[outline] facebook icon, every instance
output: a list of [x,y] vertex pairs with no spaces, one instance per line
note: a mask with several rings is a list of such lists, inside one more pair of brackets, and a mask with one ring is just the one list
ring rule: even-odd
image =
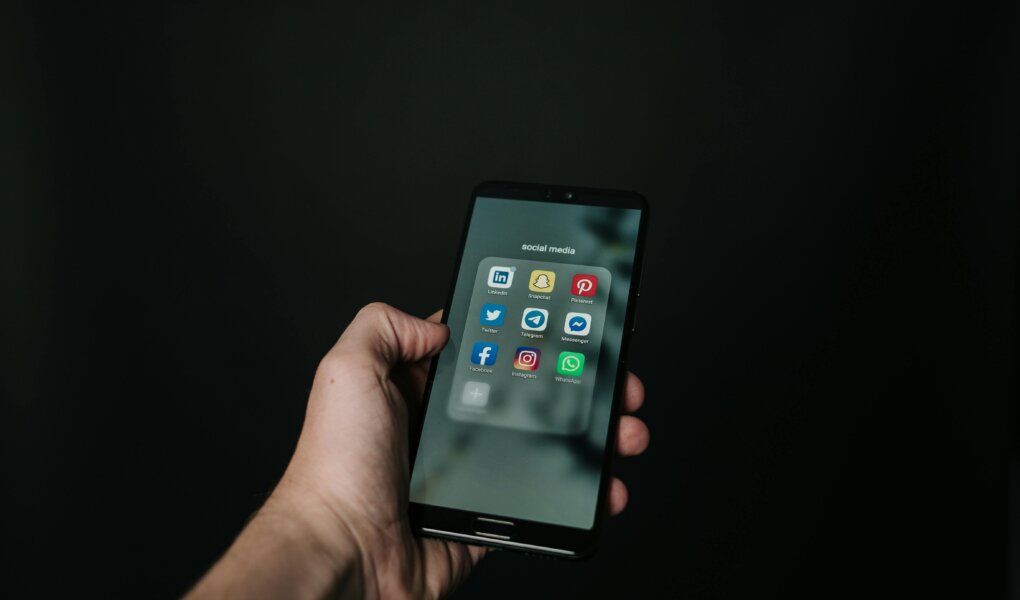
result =
[[492,365],[496,360],[498,353],[498,345],[492,343],[482,342],[476,342],[473,346],[471,356],[471,362],[476,365],[485,366]]

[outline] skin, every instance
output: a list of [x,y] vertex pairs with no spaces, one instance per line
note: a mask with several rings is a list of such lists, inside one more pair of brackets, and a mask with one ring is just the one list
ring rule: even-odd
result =
[[[419,406],[430,361],[446,343],[449,330],[439,322],[441,312],[423,320],[377,302],[362,309],[318,367],[311,390],[304,424],[293,458],[276,489],[226,553],[190,592],[189,598],[260,597],[316,598],[442,598],[463,581],[488,551],[483,547],[413,536],[407,519],[409,472],[408,425]],[[649,431],[643,421],[629,414],[621,416],[616,443],[617,454],[626,457],[643,453],[649,442]],[[628,372],[623,404],[625,413],[633,413],[643,404],[644,390],[639,378]],[[627,505],[628,493],[623,481],[613,478],[609,492],[609,513],[618,515]]]

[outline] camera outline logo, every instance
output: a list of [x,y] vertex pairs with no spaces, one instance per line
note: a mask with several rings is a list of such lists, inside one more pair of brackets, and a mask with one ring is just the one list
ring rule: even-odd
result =
[[541,349],[532,347],[518,347],[515,353],[514,361],[513,365],[515,369],[529,371],[534,371],[538,369],[541,355]]

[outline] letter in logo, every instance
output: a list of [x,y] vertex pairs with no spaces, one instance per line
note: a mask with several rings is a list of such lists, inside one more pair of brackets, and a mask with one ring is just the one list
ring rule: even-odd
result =
[[554,288],[556,275],[553,271],[543,270],[532,270],[529,280],[529,290],[533,292],[546,293],[551,293]]
[[534,331],[545,331],[547,323],[548,310],[544,309],[530,307],[525,309],[522,316],[521,327],[524,329]]
[[557,373],[561,375],[573,377],[578,377],[583,373],[585,358],[582,353],[564,351],[560,353],[557,362]]
[[484,366],[490,366],[495,362],[498,354],[498,345],[492,343],[482,342],[476,342],[473,346],[470,359],[473,364]]
[[596,276],[588,274],[577,274],[573,277],[572,286],[572,294],[576,296],[581,296],[590,297],[596,295],[598,280]]
[[580,336],[586,336],[590,333],[592,316],[588,313],[578,312],[569,312],[566,317],[564,324],[564,332],[568,334]]
[[491,304],[487,303],[482,306],[480,317],[480,324],[496,327],[502,326],[504,322],[506,310],[505,306],[501,304]]
[[488,287],[499,288],[510,288],[512,284],[514,273],[517,267],[496,266],[492,266],[489,272],[488,281]]
[[533,371],[538,369],[541,352],[539,348],[524,347],[520,347],[516,350],[514,362],[514,368],[521,370]]

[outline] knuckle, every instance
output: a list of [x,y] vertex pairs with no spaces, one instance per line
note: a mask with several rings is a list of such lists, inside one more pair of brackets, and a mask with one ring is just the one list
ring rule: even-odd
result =
[[335,376],[341,373],[346,367],[343,357],[337,351],[329,351],[320,361],[316,370],[316,378]]
[[394,309],[389,305],[385,303],[376,301],[368,304],[361,308],[358,313],[356,319],[376,320],[387,317]]

